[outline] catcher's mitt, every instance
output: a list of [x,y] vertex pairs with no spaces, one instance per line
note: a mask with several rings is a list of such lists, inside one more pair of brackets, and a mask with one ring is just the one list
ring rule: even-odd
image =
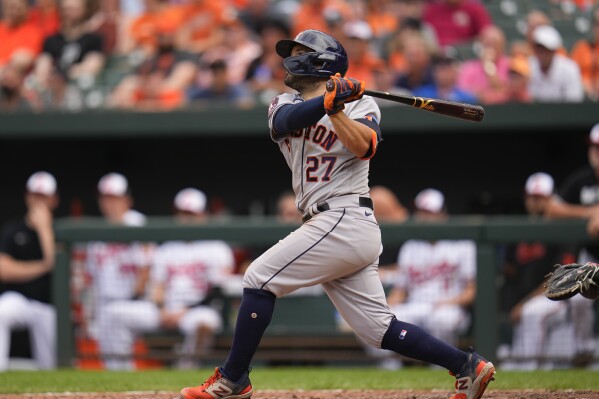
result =
[[555,271],[549,274],[549,278],[545,285],[546,289],[544,293],[546,297],[552,300],[562,300],[570,298],[579,293],[589,299],[599,299],[599,264],[588,262],[584,264],[576,264],[556,265]]

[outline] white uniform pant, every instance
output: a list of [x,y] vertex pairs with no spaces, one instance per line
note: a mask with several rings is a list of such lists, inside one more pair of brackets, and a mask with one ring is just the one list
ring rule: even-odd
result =
[[339,312],[352,329],[368,344],[380,348],[381,341],[388,328],[393,316],[386,302],[384,290],[378,274],[378,257],[382,249],[380,230],[370,208],[356,207],[352,208],[335,209],[317,214],[254,261],[244,275],[244,288],[266,289],[280,298],[302,287],[322,284],[325,291]]
[[[160,310],[155,303],[148,301],[117,301],[103,305],[101,312],[102,316],[98,328],[98,337],[101,354],[107,355],[105,367],[112,370],[119,369],[133,369],[133,362],[131,358],[133,351],[133,346],[136,335],[140,333],[154,331],[160,329]],[[194,353],[196,346],[197,332],[200,327],[207,327],[216,333],[222,329],[222,318],[216,310],[207,306],[199,306],[188,310],[179,320],[178,329],[185,336],[182,349],[184,353]]]
[[8,291],[0,295],[0,371],[5,371],[8,367],[10,348],[10,336],[12,329],[27,328],[31,339],[31,348],[33,357],[39,369],[53,369],[56,364],[56,312],[52,305],[29,299],[17,292]]

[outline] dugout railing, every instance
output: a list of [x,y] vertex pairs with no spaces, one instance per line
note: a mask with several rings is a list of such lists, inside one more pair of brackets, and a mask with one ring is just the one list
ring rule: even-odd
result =
[[[514,243],[522,240],[569,244],[580,244],[591,240],[586,231],[584,220],[545,220],[514,216],[497,216],[489,217],[477,216],[459,217],[455,216],[442,223],[419,223],[411,221],[400,224],[381,224],[384,245],[395,245],[413,238],[436,240],[441,239],[469,239],[477,241],[477,297],[473,309],[472,339],[478,351],[494,359],[499,341],[499,321],[497,297],[497,278],[500,260],[495,247],[499,244]],[[162,242],[168,240],[186,240],[221,239],[231,243],[264,247],[270,246],[293,230],[296,226],[282,225],[270,218],[235,217],[222,221],[199,225],[179,225],[166,218],[150,218],[148,225],[143,227],[121,227],[110,225],[98,219],[60,219],[55,222],[56,239],[59,244],[53,282],[54,301],[57,311],[58,363],[59,367],[73,367],[75,358],[75,344],[70,293],[71,250],[75,244],[94,240],[123,242],[136,241]]]

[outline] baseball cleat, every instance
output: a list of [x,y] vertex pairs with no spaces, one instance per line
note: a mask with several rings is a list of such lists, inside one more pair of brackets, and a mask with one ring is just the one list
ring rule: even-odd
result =
[[494,365],[477,354],[471,348],[467,361],[460,372],[456,376],[455,387],[456,393],[449,399],[477,399],[481,398],[489,383],[494,380],[495,370]]
[[180,391],[180,395],[176,399],[247,399],[251,397],[253,392],[248,373],[245,373],[238,382],[233,382],[224,377],[221,372],[221,369],[217,367],[213,375],[206,380],[201,386],[184,388]]

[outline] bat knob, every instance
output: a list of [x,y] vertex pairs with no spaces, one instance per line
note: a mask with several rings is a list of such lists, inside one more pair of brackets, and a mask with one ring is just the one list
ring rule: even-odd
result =
[[326,84],[326,89],[329,93],[330,92],[334,91],[335,87],[333,80],[328,80]]

